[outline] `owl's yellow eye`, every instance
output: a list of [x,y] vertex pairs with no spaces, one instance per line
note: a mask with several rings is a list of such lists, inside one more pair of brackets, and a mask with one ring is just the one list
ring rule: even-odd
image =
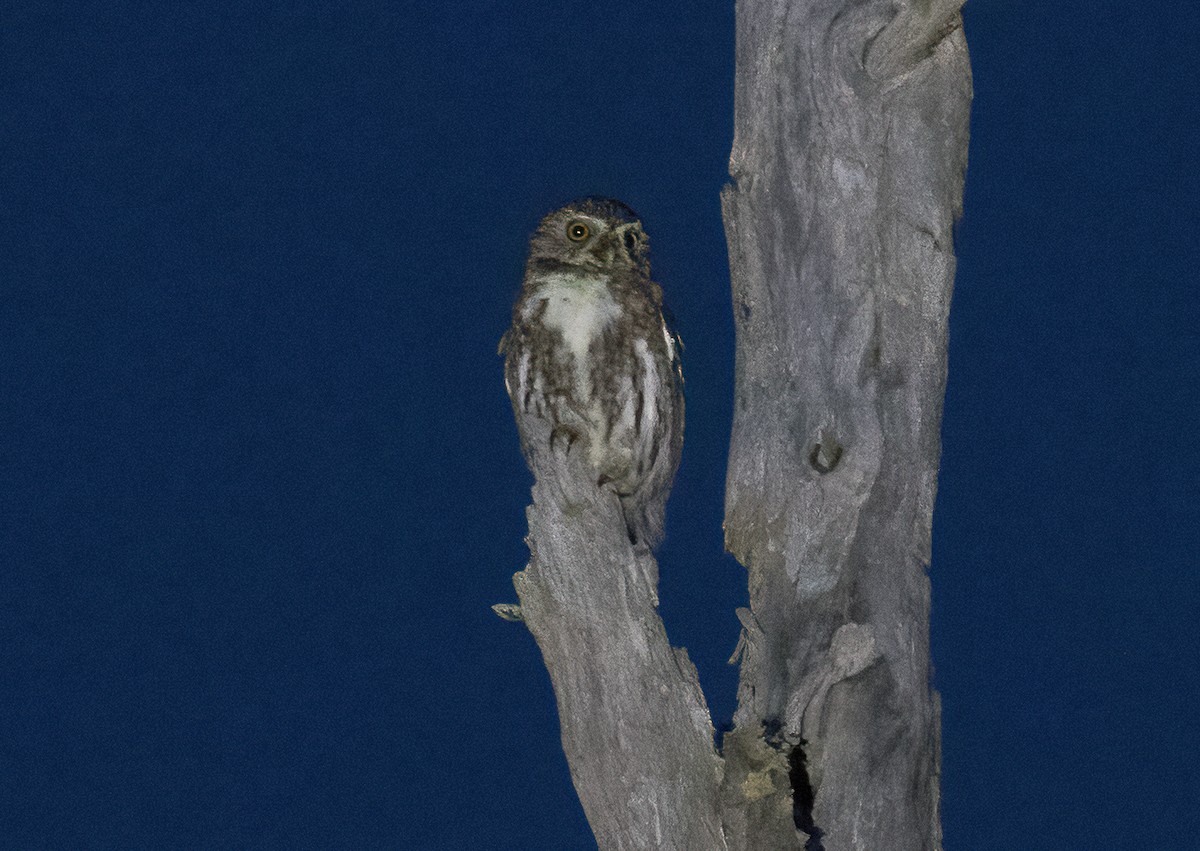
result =
[[588,225],[582,221],[576,220],[570,222],[567,226],[566,232],[568,239],[574,242],[581,242],[587,239],[590,233]]

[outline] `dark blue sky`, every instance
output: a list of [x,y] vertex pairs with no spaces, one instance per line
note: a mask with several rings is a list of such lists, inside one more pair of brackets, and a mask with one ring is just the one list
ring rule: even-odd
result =
[[[11,847],[588,848],[592,843],[561,754],[552,694],[532,638],[490,614],[489,604],[514,599],[509,577],[523,565],[528,483],[494,350],[519,283],[526,236],[545,211],[578,194],[613,194],[638,209],[652,238],[654,264],[687,345],[688,437],[661,555],[662,611],[672,638],[695,658],[718,723],[732,716],[736,671],[724,664],[736,641],[745,572],[722,551],[721,517],[734,353],[719,198],[732,135],[733,3],[678,7],[637,3],[200,3],[178,8],[109,0],[6,9],[0,28],[0,786],[0,837]],[[976,89],[934,542],[934,656],[944,704],[944,829],[948,848],[1187,848],[1200,828],[1197,517],[1198,238],[1197,6],[1191,1],[973,3],[966,10]]]

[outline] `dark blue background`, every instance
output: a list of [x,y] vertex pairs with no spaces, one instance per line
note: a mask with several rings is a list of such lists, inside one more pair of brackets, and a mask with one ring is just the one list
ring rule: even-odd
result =
[[[638,209],[652,237],[655,266],[688,347],[689,437],[661,553],[663,613],[672,637],[696,659],[718,723],[732,716],[736,671],[724,664],[738,636],[733,610],[745,597],[743,569],[722,553],[721,516],[734,351],[719,197],[732,135],[733,4],[533,3],[204,3],[181,7],[109,1],[7,8],[0,38],[0,845],[66,848],[254,847],[583,848],[593,844],[561,757],[552,695],[533,640],[487,607],[513,597],[509,576],[523,565],[528,486],[494,350],[518,285],[527,235],[545,211],[578,194],[611,193]],[[1192,1],[974,3],[966,11],[976,88],[934,544],[934,653],[944,704],[944,822],[947,848],[1184,848],[1200,830],[1197,715],[1197,327],[1197,7]]]

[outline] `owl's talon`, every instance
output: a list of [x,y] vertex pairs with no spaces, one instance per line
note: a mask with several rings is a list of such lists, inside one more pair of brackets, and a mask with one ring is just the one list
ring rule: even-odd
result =
[[573,430],[566,426],[560,425],[551,432],[550,439],[550,446],[553,451],[556,447],[556,444],[565,441],[565,445],[562,451],[569,452],[573,445],[579,438],[578,434]]

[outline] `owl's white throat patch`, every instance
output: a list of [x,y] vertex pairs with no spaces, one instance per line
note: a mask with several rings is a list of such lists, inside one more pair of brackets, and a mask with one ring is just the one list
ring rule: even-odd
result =
[[613,299],[604,277],[580,276],[565,274],[545,275],[536,291],[537,296],[525,309],[531,313],[542,299],[547,303],[541,319],[545,325],[560,332],[565,346],[572,353],[577,399],[584,400],[592,396],[591,379],[591,366],[588,354],[592,342],[621,313],[621,308]]

